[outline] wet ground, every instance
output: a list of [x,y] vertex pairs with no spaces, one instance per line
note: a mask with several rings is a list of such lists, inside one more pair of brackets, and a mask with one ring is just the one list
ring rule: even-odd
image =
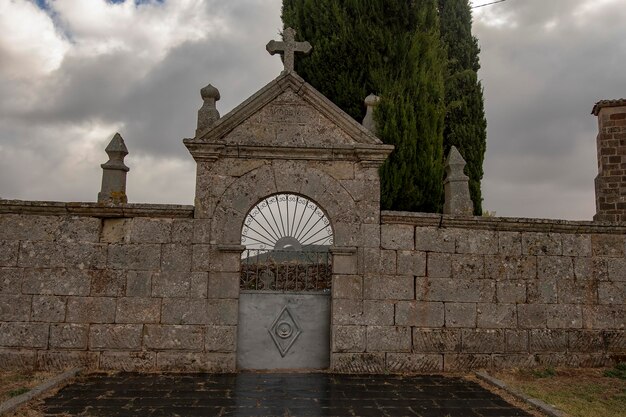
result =
[[180,374],[143,374],[127,373],[118,375],[93,374],[82,378],[45,400],[43,408],[47,416],[166,416],[412,416],[435,417],[465,417],[530,416],[474,382],[455,377],[433,376],[358,376],[323,374],[269,374],[243,373],[234,375]]

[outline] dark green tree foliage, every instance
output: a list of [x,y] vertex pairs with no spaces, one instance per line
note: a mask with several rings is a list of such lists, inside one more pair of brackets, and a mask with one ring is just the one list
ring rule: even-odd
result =
[[480,51],[477,40],[471,33],[472,23],[471,7],[468,0],[438,0],[440,15],[442,40],[446,47],[448,56],[448,65],[445,82],[445,92],[446,112],[444,132],[444,147],[446,156],[451,146],[456,146],[467,163],[466,172],[470,179],[470,192],[474,205],[475,215],[482,215],[481,181],[483,176],[483,162],[486,149],[486,122],[484,109],[483,89],[476,72],[480,69],[479,56]]
[[310,57],[296,61],[296,71],[313,86],[358,121],[362,120],[365,111],[362,100],[373,91],[382,98],[375,115],[378,125],[378,135],[385,143],[393,144],[396,148],[381,169],[382,209],[434,212],[441,211],[443,164],[443,123],[445,114],[443,77],[445,68],[445,53],[441,44],[436,0],[283,0],[283,26],[296,28],[299,38],[308,40],[314,48]]

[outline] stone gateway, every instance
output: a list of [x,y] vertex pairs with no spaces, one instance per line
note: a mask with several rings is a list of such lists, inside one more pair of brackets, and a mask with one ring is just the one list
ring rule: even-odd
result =
[[[285,71],[224,117],[215,109],[221,93],[211,85],[204,88],[195,137],[183,141],[197,164],[195,206],[127,204],[125,181],[128,169],[122,160],[128,151],[120,134],[111,141],[97,204],[0,200],[0,369],[56,369],[77,366],[106,370],[234,372],[240,369],[325,369],[347,373],[460,371],[478,368],[608,365],[626,357],[626,223],[626,207],[617,192],[626,182],[620,175],[625,156],[626,101],[600,101],[593,112],[601,118],[601,133],[598,139],[600,174],[597,180],[598,222],[471,217],[467,205],[467,181],[460,156],[453,151],[448,160],[445,215],[381,211],[378,169],[394,148],[377,139],[371,113],[363,127],[293,72],[293,52],[310,50],[288,33],[285,42],[267,45],[270,52],[285,52]],[[373,107],[378,100],[369,96],[367,106]]]

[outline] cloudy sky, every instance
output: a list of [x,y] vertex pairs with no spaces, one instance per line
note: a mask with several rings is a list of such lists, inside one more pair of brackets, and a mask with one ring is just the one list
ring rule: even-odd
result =
[[[201,104],[199,89],[210,82],[220,89],[222,99],[217,106],[223,115],[280,73],[280,59],[265,52],[266,41],[277,38],[280,27],[280,0],[115,0],[0,0],[0,198],[67,201],[95,201],[102,177],[99,165],[107,160],[103,150],[115,131],[121,132],[131,153],[125,160],[130,167],[127,191],[131,202],[193,204],[195,164],[180,140],[194,135],[197,110]],[[488,125],[488,144],[483,185],[486,209],[502,216],[578,219],[589,220],[595,212],[593,180],[597,173],[595,151],[596,119],[589,114],[596,100],[626,97],[626,8],[623,0],[508,0],[503,3],[476,9],[474,28],[482,47],[480,76],[484,84]],[[474,0],[476,6],[490,0]]]

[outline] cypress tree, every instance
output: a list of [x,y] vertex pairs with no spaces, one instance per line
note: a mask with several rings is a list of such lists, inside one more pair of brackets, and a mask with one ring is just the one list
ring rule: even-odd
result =
[[445,114],[443,77],[445,66],[445,52],[441,43],[436,0],[409,1],[405,0],[283,0],[282,18],[285,27],[293,27],[301,38],[311,42],[314,48],[310,57],[296,61],[296,71],[314,87],[358,121],[364,117],[363,99],[371,92],[378,94],[382,99],[375,113],[379,136],[386,144],[393,144],[396,148],[381,169],[381,204],[383,209],[435,212],[441,211],[443,164],[443,123]]
[[482,215],[481,181],[483,177],[483,162],[486,149],[486,122],[484,108],[483,89],[476,73],[480,70],[479,56],[480,50],[477,39],[471,34],[472,20],[471,7],[468,0],[438,0],[441,24],[441,37],[447,51],[448,61],[445,82],[445,95],[446,111],[444,133],[444,147],[446,155],[451,146],[456,146],[466,161],[466,173],[469,177],[470,194],[474,204],[474,214]]

